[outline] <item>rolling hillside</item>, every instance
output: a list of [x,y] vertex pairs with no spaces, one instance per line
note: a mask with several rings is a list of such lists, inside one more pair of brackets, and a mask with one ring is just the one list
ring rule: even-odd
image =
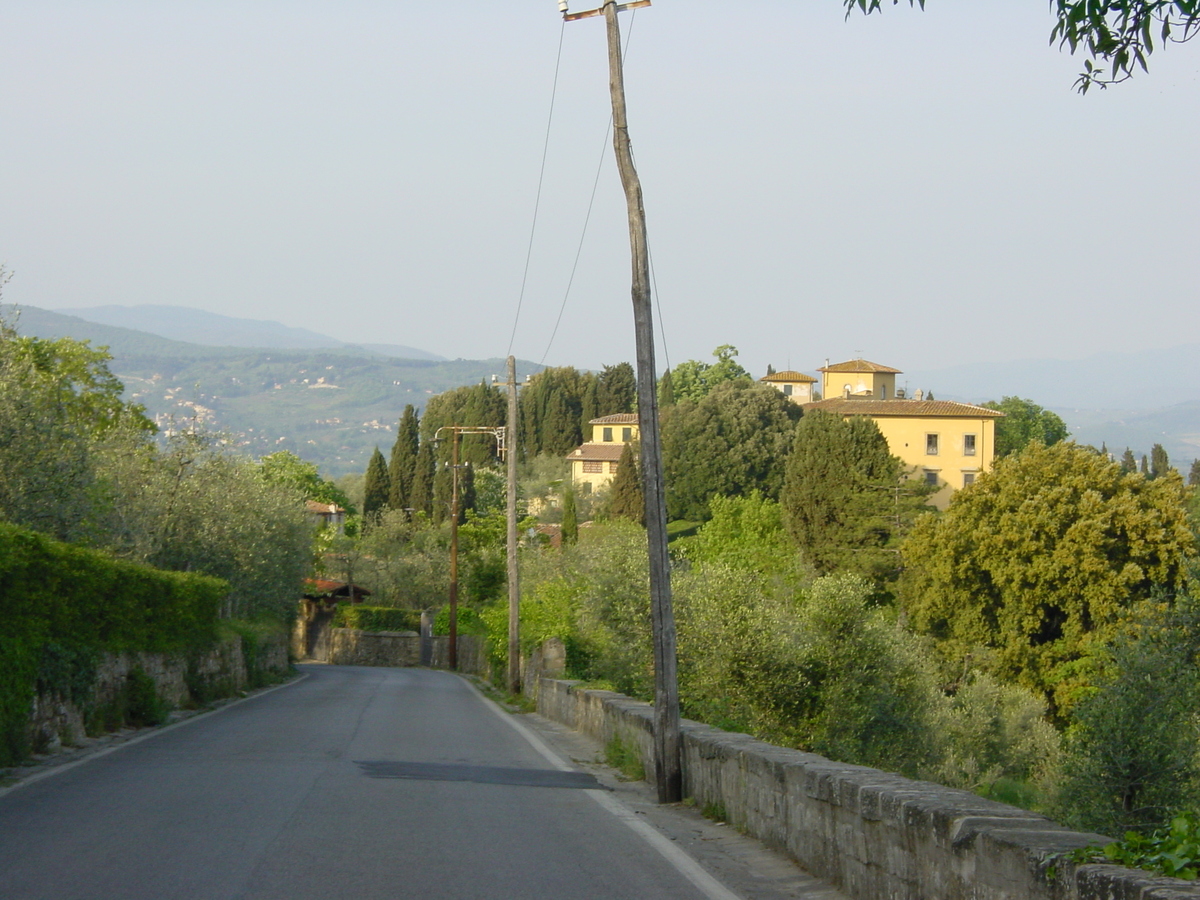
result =
[[[422,410],[429,396],[504,373],[504,360],[420,360],[396,358],[353,347],[317,349],[247,349],[199,346],[129,329],[93,323],[33,307],[23,307],[17,326],[21,333],[49,338],[70,337],[108,347],[113,357],[111,368],[126,385],[128,398],[144,405],[151,416],[165,429],[175,422],[197,419],[229,435],[254,456],[285,449],[320,465],[327,476],[363,471],[376,444],[386,451],[394,439],[395,425],[406,403]],[[539,371],[537,364],[518,361],[521,374]]]

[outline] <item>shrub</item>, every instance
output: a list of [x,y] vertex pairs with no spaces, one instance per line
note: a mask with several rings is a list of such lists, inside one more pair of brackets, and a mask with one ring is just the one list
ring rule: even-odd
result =
[[346,604],[339,604],[332,621],[332,627],[353,629],[365,631],[419,631],[422,613],[418,610]]

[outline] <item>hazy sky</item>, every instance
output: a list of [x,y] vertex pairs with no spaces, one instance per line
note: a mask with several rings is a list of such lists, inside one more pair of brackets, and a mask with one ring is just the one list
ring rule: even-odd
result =
[[[538,225],[513,351],[521,358],[589,367],[633,358],[627,230],[610,141],[604,28],[601,18],[562,25],[554,0],[389,2],[0,0],[0,261],[15,273],[4,299],[47,308],[158,302],[283,322],[353,341],[403,343],[451,357],[483,358],[508,353],[530,235],[560,35],[563,45]],[[1200,240],[1200,46],[1169,47],[1130,83],[1080,97],[1071,86],[1083,62],[1047,45],[1052,22],[1046,0],[928,0],[925,13],[888,5],[883,15],[845,19],[840,0],[656,0],[653,7],[621,16],[630,41],[627,62],[631,134],[643,184],[667,358],[674,364],[731,342],[755,375],[768,365],[806,369],[859,354],[907,370],[1032,357],[1078,358],[1105,350],[1164,348],[1200,340],[1197,281]],[[550,346],[600,163],[597,196],[558,335]]]

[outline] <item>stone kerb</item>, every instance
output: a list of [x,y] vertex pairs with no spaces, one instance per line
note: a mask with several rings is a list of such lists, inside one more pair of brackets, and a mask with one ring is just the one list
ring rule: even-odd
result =
[[[982,798],[967,792],[767,744],[751,737],[684,720],[682,724],[684,790],[698,806],[720,809],[733,826],[792,856],[812,874],[830,880],[853,898],[910,900],[1024,900],[1177,900],[1200,897],[1200,885],[1114,866],[1071,864],[1063,855],[1074,849],[1108,840],[1098,835],[1077,833],[1036,814]],[[616,738],[640,751],[647,773],[653,773],[652,707],[611,692],[580,689],[572,682],[542,679],[538,692],[538,712],[606,743]]]

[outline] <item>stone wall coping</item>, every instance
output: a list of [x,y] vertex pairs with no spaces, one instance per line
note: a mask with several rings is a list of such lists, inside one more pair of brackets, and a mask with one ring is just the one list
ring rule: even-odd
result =
[[[856,900],[899,897],[936,897],[942,900],[1200,900],[1200,884],[1107,864],[1074,864],[1065,857],[1071,850],[1112,841],[1103,835],[1075,832],[1039,814],[977,796],[970,791],[908,779],[894,773],[830,760],[817,754],[782,747],[685,719],[681,724],[684,788],[697,804],[719,804],[737,828],[787,852],[814,875],[831,880]],[[543,678],[537,688],[538,712],[605,741],[618,736],[639,748],[647,772],[653,772],[653,707],[611,691],[580,688],[577,682]]]

